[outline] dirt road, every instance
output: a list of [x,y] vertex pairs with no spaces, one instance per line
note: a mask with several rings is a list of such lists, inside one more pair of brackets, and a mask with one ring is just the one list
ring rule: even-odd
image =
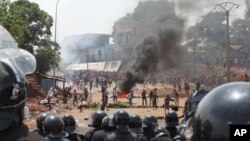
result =
[[[65,114],[70,114],[74,116],[78,121],[80,128],[79,130],[82,130],[79,132],[85,132],[88,127],[88,120],[87,120],[90,116],[92,112],[93,112],[99,109],[85,109],[80,113],[78,109],[76,107],[72,107],[72,110],[67,109],[60,113],[59,111],[58,116],[62,116]],[[131,114],[137,114],[141,116],[142,118],[147,115],[152,115],[163,118],[165,114],[164,108],[159,108],[155,110],[154,110],[150,107],[147,107],[143,108],[126,108],[125,110]],[[160,106],[163,105],[164,101],[164,97],[166,94],[170,94],[172,90],[172,86],[163,86],[160,84],[155,85],[157,86],[153,86],[149,85],[146,89],[150,89],[157,88],[158,92],[159,100],[157,104]],[[101,100],[101,94],[100,89],[94,88],[93,91],[93,96],[92,101],[95,102],[100,102]],[[35,121],[36,117],[34,117],[26,121],[26,122],[29,126],[31,130],[35,129]],[[135,96],[140,96],[143,88],[141,85],[137,85],[134,89],[134,92]],[[181,97],[179,101],[179,106],[184,107],[184,105],[186,98],[183,93],[182,91],[181,96]],[[141,98],[134,98],[133,101],[133,105],[142,105],[142,103]],[[114,111],[118,109],[115,108],[110,108],[106,109],[106,111],[109,115],[113,114]],[[178,113],[180,117],[183,113],[183,109],[179,109]],[[160,124],[165,127],[164,120],[159,120]],[[109,87],[108,90],[110,92],[110,96],[112,93],[112,88],[114,87]],[[118,101],[122,101],[126,102],[128,100],[126,99],[118,99]],[[109,102],[112,103],[112,98],[109,98]],[[81,90],[77,90],[77,92],[81,93],[82,91]],[[70,102],[68,103],[72,103],[72,99],[68,101]],[[171,104],[175,104],[172,101]],[[59,109],[64,107],[58,107]],[[149,103],[149,98],[148,101]]]

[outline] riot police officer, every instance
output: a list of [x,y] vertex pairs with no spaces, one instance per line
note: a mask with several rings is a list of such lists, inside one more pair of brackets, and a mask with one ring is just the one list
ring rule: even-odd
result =
[[47,117],[44,122],[44,130],[47,135],[46,134],[46,139],[49,141],[69,141],[69,140],[64,138],[65,134],[64,133],[64,124],[63,120],[59,117],[54,115],[51,115]]
[[130,115],[129,129],[130,127],[131,131],[137,134],[142,134],[142,130],[143,132],[142,127],[142,120],[140,116],[135,114],[134,114]]
[[102,126],[102,130],[100,130],[95,132],[92,137],[92,141],[104,141],[104,139],[108,133],[112,132],[116,130],[115,126],[113,122],[113,116],[107,116],[103,118],[101,128]]
[[170,132],[170,136],[172,140],[176,135],[178,135],[177,129],[177,125],[179,125],[179,119],[177,114],[176,111],[172,110],[171,110],[166,114],[165,118],[166,126],[167,124],[166,129]]
[[142,126],[142,120],[140,116],[135,114],[134,114],[130,115],[129,129],[130,127],[131,131],[138,135],[138,140],[143,141],[147,141],[147,137],[144,135],[143,135],[142,131],[143,133]]
[[116,129],[114,122],[114,118],[113,115],[109,115],[111,116],[107,116],[103,118],[101,127],[102,127],[104,131],[109,132],[115,131]]
[[170,135],[169,131],[162,127],[157,127],[154,132],[155,136],[155,137],[150,140],[153,141],[172,141],[171,137],[170,139]]
[[82,141],[84,140],[84,136],[82,135],[77,134],[76,131],[77,126],[76,121],[74,117],[71,115],[67,114],[63,116],[62,119],[64,122],[64,130],[66,133],[66,138],[70,140],[71,141]]
[[[26,51],[18,48],[16,43],[13,37],[0,25],[0,43],[1,41],[0,48],[0,141],[15,141],[20,138],[29,136],[28,128],[23,122],[24,116],[23,111],[24,111],[26,95],[27,95],[25,74],[29,74],[34,72],[36,68],[36,61],[33,55]],[[38,140],[42,139],[40,135],[32,135]]]
[[158,126],[158,122],[156,117],[152,115],[150,115],[146,116],[143,120],[143,134],[148,138],[146,139],[150,140],[154,137],[155,137],[154,131],[157,126]]
[[99,110],[95,112],[91,114],[91,116],[90,120],[91,120],[89,125],[87,126],[92,127],[94,127],[94,129],[89,130],[85,135],[85,140],[87,141],[91,141],[92,139],[92,137],[94,133],[95,132],[102,129],[101,127],[103,118],[107,116],[107,113],[103,111],[102,111]]
[[104,139],[107,141],[136,141],[138,140],[138,136],[134,133],[131,132],[129,128],[129,124],[130,118],[129,114],[126,111],[122,110],[117,110],[114,114],[114,125],[115,123],[117,130],[107,135],[108,136]]
[[36,120],[37,129],[33,132],[36,133],[43,137],[47,136],[46,135],[43,128],[43,124],[44,120],[50,115],[47,113],[44,113],[40,114],[38,118]]
[[187,123],[187,128],[186,126],[185,134],[186,140],[191,141],[230,141],[230,125],[239,124],[249,124],[250,118],[249,108],[250,106],[250,86],[249,82],[231,82],[233,83],[228,83],[220,86],[214,89],[207,94],[201,101],[198,105],[196,110],[194,116],[189,119]]

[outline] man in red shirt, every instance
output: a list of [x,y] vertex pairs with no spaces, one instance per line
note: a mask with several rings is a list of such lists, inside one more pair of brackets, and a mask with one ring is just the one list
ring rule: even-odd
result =
[[146,90],[144,88],[141,95],[142,95],[142,104],[144,107],[144,100],[145,102],[147,107],[147,101],[146,94]]

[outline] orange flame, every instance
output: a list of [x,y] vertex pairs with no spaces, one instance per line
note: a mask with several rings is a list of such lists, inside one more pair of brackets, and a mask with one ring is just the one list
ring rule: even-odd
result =
[[120,91],[118,95],[118,98],[126,98],[126,92],[122,91]]

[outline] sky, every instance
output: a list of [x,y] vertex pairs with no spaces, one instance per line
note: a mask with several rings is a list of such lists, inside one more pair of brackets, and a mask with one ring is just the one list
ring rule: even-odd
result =
[[[131,13],[136,7],[139,1],[140,0],[60,0],[58,4],[57,28],[57,39],[60,43],[67,36],[83,34],[88,33],[94,33],[111,34],[114,23],[116,21],[127,13]],[[45,11],[49,13],[53,17],[55,17],[56,5],[57,0],[29,0],[39,4],[40,8]],[[54,25],[52,29],[54,35]]]
[[[133,12],[137,5],[140,0],[59,0],[58,6],[57,29],[57,41],[62,42],[66,36],[83,34],[88,33],[92,33],[111,34],[113,26],[115,21],[127,14]],[[56,5],[57,0],[29,0],[39,4],[40,8],[44,10],[50,14],[53,18],[55,17]],[[244,0],[227,0],[232,1],[241,4],[241,8],[233,10],[230,14],[230,17],[233,19],[242,17],[244,13]],[[197,17],[190,16],[191,21],[197,20]],[[54,37],[54,25],[51,31]],[[192,1],[194,0],[176,0],[179,1]],[[208,11],[214,10],[211,8],[207,8]],[[215,3],[209,2],[213,6]],[[221,2],[224,0],[219,0],[217,2]],[[196,22],[191,22],[192,25]],[[201,0],[195,0],[198,1],[203,1]],[[216,2],[215,0],[210,0]]]

